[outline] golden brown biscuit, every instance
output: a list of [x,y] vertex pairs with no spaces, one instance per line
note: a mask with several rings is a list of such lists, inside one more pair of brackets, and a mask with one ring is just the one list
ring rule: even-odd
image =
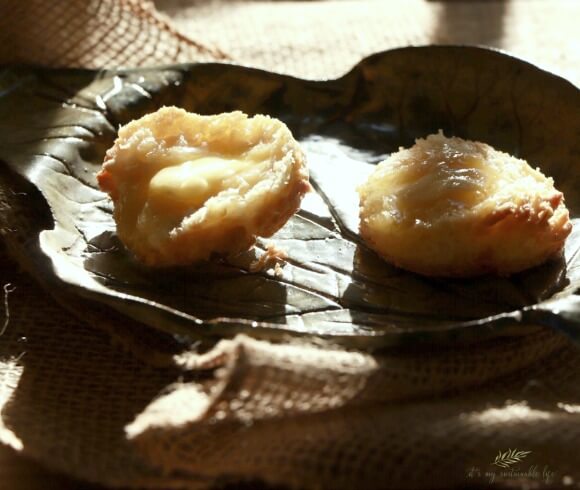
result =
[[448,139],[440,132],[417,141],[410,149],[401,149],[379,164],[367,181],[358,189],[360,197],[360,233],[363,238],[378,254],[399,267],[425,275],[465,277],[489,273],[508,275],[542,263],[561,250],[572,228],[562,193],[554,188],[553,181],[521,160],[499,151],[486,144],[453,137]]
[[304,154],[286,126],[278,120],[260,114],[251,118],[241,112],[204,116],[173,107],[165,107],[120,128],[115,144],[107,153],[98,181],[101,188],[110,194],[114,203],[114,215],[120,240],[141,260],[149,265],[163,266],[193,263],[207,259],[214,254],[227,255],[247,249],[255,242],[257,236],[271,236],[296,212],[309,186]]

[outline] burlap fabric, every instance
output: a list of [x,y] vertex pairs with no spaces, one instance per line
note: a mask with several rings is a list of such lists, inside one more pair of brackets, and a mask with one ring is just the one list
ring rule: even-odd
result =
[[[510,486],[525,480],[535,486],[557,488],[580,481],[580,352],[561,336],[546,330],[456,350],[441,349],[419,355],[407,352],[378,356],[317,344],[292,343],[275,345],[242,336],[185,351],[166,337],[94,305],[56,295],[66,310],[32,278],[35,270],[21,271],[5,252],[18,255],[22,242],[30,239],[26,196],[4,178],[0,183],[0,224],[4,240],[0,258],[3,316],[0,325],[0,441],[47,466],[85,480],[112,486],[151,488],[209,488],[246,480],[299,488],[417,488]],[[66,2],[21,2],[0,0],[0,61],[27,61],[64,66],[138,65],[221,58],[312,78],[333,77],[345,71],[362,56],[381,49],[412,43],[459,42],[499,45],[577,77],[578,51],[570,48],[579,11],[577,2],[444,3],[412,1],[242,2],[158,2],[187,37],[181,34],[150,5],[134,0],[77,0]],[[492,464],[497,453],[512,448],[532,452],[510,472]]]

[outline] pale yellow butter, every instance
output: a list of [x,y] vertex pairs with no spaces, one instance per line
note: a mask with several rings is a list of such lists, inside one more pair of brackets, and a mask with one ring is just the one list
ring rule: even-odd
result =
[[256,165],[252,161],[233,159],[227,159],[211,156],[188,161],[178,165],[162,168],[151,180],[149,186],[148,200],[151,206],[166,211],[182,212],[199,208],[211,197],[218,194],[222,190],[224,180],[236,174],[240,174],[251,165]]

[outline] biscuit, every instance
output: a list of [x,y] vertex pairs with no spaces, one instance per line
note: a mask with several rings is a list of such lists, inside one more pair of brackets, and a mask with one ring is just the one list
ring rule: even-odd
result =
[[236,112],[207,116],[191,113],[175,107],[164,107],[120,128],[115,144],[107,152],[98,180],[100,187],[110,195],[113,201],[117,233],[123,243],[142,261],[151,266],[167,266],[189,264],[205,260],[214,255],[229,255],[248,249],[254,244],[257,236],[268,237],[280,229],[298,209],[303,195],[310,189],[304,154],[288,128],[279,120],[262,115],[249,117],[241,112]]
[[559,252],[572,228],[562,193],[555,189],[553,181],[521,160],[481,142],[446,137],[440,132],[417,141],[410,149],[400,149],[378,165],[366,182],[358,188],[360,200],[360,234],[367,244],[386,260],[404,269],[429,276],[466,277],[489,273],[501,275],[509,275],[540,264]]

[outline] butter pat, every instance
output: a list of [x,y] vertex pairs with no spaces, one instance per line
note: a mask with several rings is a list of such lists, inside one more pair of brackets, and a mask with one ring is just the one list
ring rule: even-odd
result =
[[150,205],[160,210],[179,213],[186,212],[192,212],[200,208],[206,202],[209,197],[217,195],[223,188],[225,180],[236,174],[240,175],[252,163],[242,160],[232,160],[215,157],[202,157],[195,160],[188,161],[178,165],[166,167],[159,171],[150,181],[148,199]]

